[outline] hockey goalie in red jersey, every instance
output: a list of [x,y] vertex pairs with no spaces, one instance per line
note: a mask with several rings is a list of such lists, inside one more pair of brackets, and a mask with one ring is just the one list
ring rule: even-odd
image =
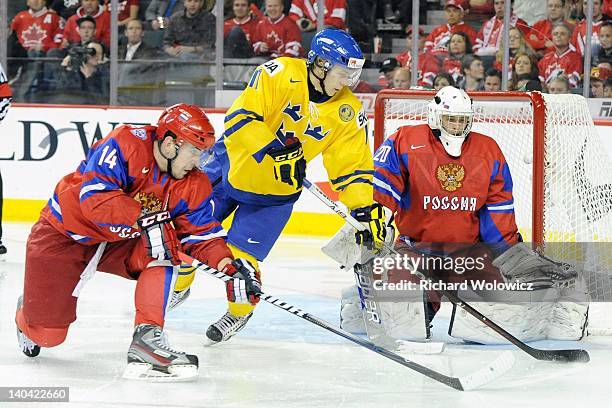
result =
[[[397,251],[421,262],[422,268],[432,279],[448,283],[473,282],[527,282],[542,292],[552,287],[553,270],[566,277],[559,264],[538,255],[522,242],[515,220],[512,178],[509,165],[495,140],[472,130],[473,109],[471,98],[462,90],[450,86],[440,89],[428,106],[427,124],[402,127],[384,141],[375,154],[374,199],[394,214],[399,236],[395,246]],[[481,312],[523,340],[553,339],[580,339],[584,333],[588,305],[581,303],[538,303],[527,306],[518,302],[478,303]],[[382,311],[390,332],[399,337],[421,340],[428,338],[431,319],[439,307],[439,295],[429,289],[422,297],[428,301],[418,303],[402,302],[389,303]],[[503,342],[502,338],[463,311],[456,311],[451,319],[448,334],[467,340],[483,343]],[[415,275],[396,269],[387,270],[389,281],[420,281]],[[356,315],[349,307],[349,291],[345,291],[342,321]],[[456,262],[470,258],[474,261],[472,269]],[[551,319],[544,324],[535,324],[547,316]]]
[[238,303],[257,303],[261,287],[255,270],[246,260],[234,259],[224,240],[225,232],[212,215],[214,204],[211,198],[212,187],[207,176],[196,168],[215,142],[214,130],[204,112],[195,105],[179,104],[166,109],[155,126],[136,127],[127,125],[116,128],[108,136],[94,144],[75,172],[67,175],[59,183],[28,238],[26,253],[24,293],[19,297],[16,314],[17,334],[21,349],[28,357],[37,357],[42,347],[55,347],[65,340],[70,324],[76,320],[77,299],[84,284],[96,270],[136,280],[135,301],[136,310],[133,339],[128,352],[128,365],[123,377],[130,379],[146,379],[181,380],[197,377],[198,361],[197,356],[175,350],[167,342],[163,329],[165,316],[178,273],[179,249],[234,277],[228,285],[228,296]]

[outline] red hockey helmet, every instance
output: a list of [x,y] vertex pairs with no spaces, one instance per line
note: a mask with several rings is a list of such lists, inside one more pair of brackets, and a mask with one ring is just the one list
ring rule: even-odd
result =
[[215,142],[215,135],[214,130],[208,118],[202,109],[195,105],[191,105],[180,103],[167,108],[162,114],[158,120],[157,139],[163,139],[169,131],[175,136],[177,145],[181,145],[183,142],[187,142],[199,149],[205,151],[212,147]]

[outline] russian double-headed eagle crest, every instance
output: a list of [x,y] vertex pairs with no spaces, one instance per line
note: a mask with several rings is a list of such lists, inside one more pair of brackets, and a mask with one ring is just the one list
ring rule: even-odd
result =
[[160,199],[156,195],[152,193],[146,193],[141,191],[134,197],[136,201],[140,202],[141,206],[142,206],[141,215],[146,215],[155,212],[162,211],[162,203]]
[[443,189],[447,191],[452,192],[457,190],[462,187],[462,182],[465,177],[465,170],[462,165],[453,163],[437,166],[436,177],[440,182]]

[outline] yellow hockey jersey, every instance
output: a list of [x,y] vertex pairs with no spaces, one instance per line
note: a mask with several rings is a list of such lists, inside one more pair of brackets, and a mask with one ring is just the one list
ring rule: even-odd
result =
[[313,103],[309,101],[307,70],[304,60],[283,57],[264,63],[255,70],[246,88],[227,112],[225,119],[225,131],[215,150],[221,169],[225,186],[231,197],[241,202],[263,205],[274,205],[297,200],[301,191],[274,178],[273,160],[267,153],[270,148],[278,146],[289,136],[297,137],[302,142],[305,160],[308,162],[321,153],[333,189],[339,192],[340,200],[351,209],[373,204],[373,161],[367,138],[368,118],[359,101],[346,86],[324,103]]

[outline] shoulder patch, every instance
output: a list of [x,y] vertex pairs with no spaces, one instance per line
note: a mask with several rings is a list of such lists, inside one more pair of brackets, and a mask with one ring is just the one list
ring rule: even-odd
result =
[[280,61],[276,60],[272,60],[262,64],[262,66],[271,78],[277,74],[284,69],[284,66]]
[[137,128],[135,129],[131,129],[131,131],[130,131],[133,135],[142,140],[146,140],[147,138],[147,133],[145,129],[143,128]]
[[338,112],[339,116],[342,121],[347,122],[351,121],[355,116],[355,113],[354,108],[347,104],[344,104],[339,107],[339,111]]

